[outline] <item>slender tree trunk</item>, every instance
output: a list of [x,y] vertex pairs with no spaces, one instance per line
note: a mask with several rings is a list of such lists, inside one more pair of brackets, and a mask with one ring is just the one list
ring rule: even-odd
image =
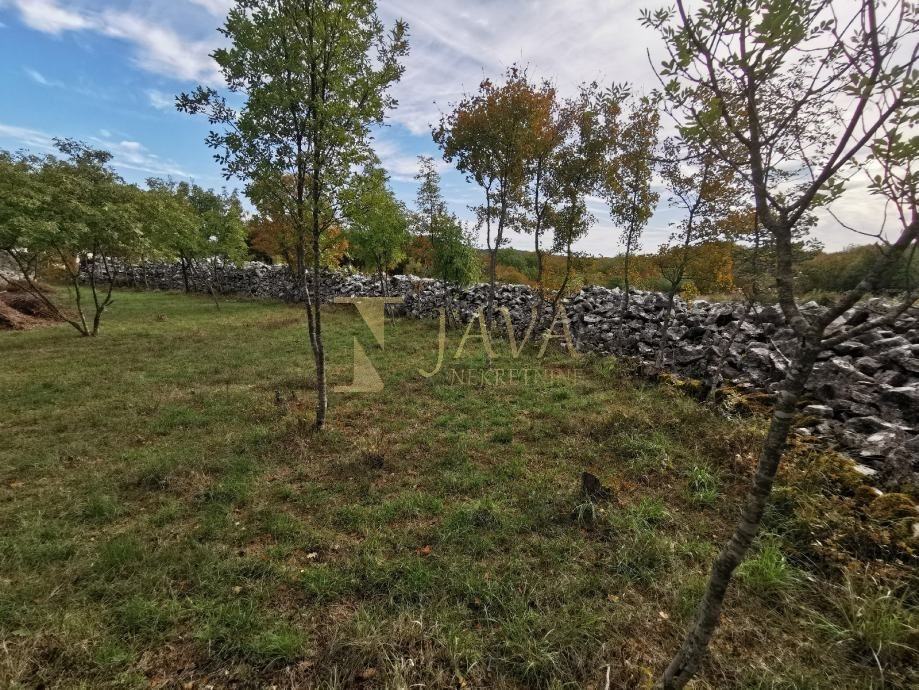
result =
[[622,304],[622,311],[628,311],[629,305],[629,260],[632,256],[632,247],[631,242],[626,242],[625,249],[625,274],[623,277],[623,285],[625,289],[625,300]]
[[208,288],[216,309],[219,311],[221,310],[219,299],[216,291],[212,283],[210,281],[208,284]]
[[[95,245],[92,252],[93,256],[90,273],[90,290],[93,300],[95,311],[92,329],[87,328],[87,335],[94,337],[98,329],[98,325],[100,317],[100,304],[98,295],[97,282],[96,278],[97,276],[97,254]],[[86,321],[83,314],[79,298],[77,301],[81,319],[86,327]]]
[[[491,278],[493,271],[492,267],[494,263],[493,258],[492,236],[491,229],[491,181],[485,188],[486,201],[485,208],[486,244],[489,254],[489,270],[490,286],[493,285]],[[489,294],[491,296],[491,288]]]
[[457,320],[453,312],[451,288],[448,282],[444,278],[445,304],[445,318],[447,327],[451,328],[456,325]]
[[678,288],[677,283],[673,283],[668,291],[666,304],[659,328],[658,337],[658,350],[656,355],[655,366],[658,372],[662,371],[664,367],[666,349],[669,340],[668,333],[669,326],[671,322],[675,299]]
[[452,315],[451,294],[447,276],[447,266],[445,261],[444,263],[441,278],[443,289],[443,298],[445,318],[445,323],[447,327],[452,327],[453,320]]
[[489,275],[489,290],[487,302],[487,325],[490,330],[494,319],[494,308],[496,277],[497,255],[497,249],[498,245],[496,240],[495,248],[490,252]]
[[626,248],[624,260],[624,291],[625,293],[623,305],[623,314],[627,311],[629,306],[630,296],[629,290],[630,290],[629,276],[631,249],[631,236],[630,234],[629,239],[626,243]]
[[[210,295],[211,296],[217,310],[220,311],[221,309],[216,288],[215,289],[216,273],[216,265],[212,263],[211,268],[204,271],[207,276],[207,288]],[[204,263],[208,263],[206,259]]]
[[[77,328],[83,336],[90,336],[90,331],[87,322],[82,303],[82,292],[78,284],[78,278],[74,276],[73,280],[75,305],[79,320],[79,324]],[[94,283],[94,265],[90,270],[90,281],[91,287]]]
[[429,217],[429,237],[431,256],[431,274],[434,275],[434,268],[436,260],[436,236],[435,232],[436,228],[436,214],[433,208]]
[[569,282],[572,268],[572,248],[571,235],[569,231],[568,239],[566,243],[566,267],[565,276],[561,285],[552,303],[552,318],[554,319],[556,312],[557,314],[558,305],[563,298]]
[[[61,254],[62,261],[67,270],[70,275],[74,293],[74,300],[79,322],[72,322],[83,337],[89,337],[91,334],[83,307],[82,298],[82,291],[79,284],[79,266],[75,271],[71,271],[68,263],[65,257]],[[89,278],[91,289],[95,291],[95,255],[90,263]]]
[[536,307],[538,310],[538,316],[535,323],[539,324],[543,317],[544,309],[546,302],[544,279],[544,262],[543,253],[541,249],[539,240],[540,231],[535,232],[535,245],[537,261],[537,288]]
[[92,328],[89,333],[93,338],[98,334],[103,313],[112,302],[112,296],[117,276],[117,272],[109,265],[109,261],[103,253],[102,257],[102,261],[108,286],[105,296],[100,300],[97,288],[97,283],[95,278],[96,274],[95,268],[98,255],[94,247],[93,256],[93,269],[90,274],[91,278],[91,288],[95,309]]
[[221,279],[221,270],[222,266],[218,264],[218,260],[215,256],[211,261],[212,272],[211,272],[213,284],[218,294],[222,294],[223,290],[223,282]]
[[321,431],[324,427],[328,405],[328,397],[325,354],[322,333],[321,306],[323,298],[321,288],[321,249],[320,242],[322,228],[320,214],[320,207],[321,193],[319,176],[321,169],[319,148],[314,146],[314,163],[312,179],[312,215],[313,287],[314,300],[313,309],[314,339],[314,350],[317,380],[316,429]]
[[820,350],[820,338],[816,338],[803,344],[791,363],[772,415],[769,431],[759,457],[757,470],[739,521],[731,538],[716,558],[703,598],[697,610],[695,619],[679,651],[657,683],[657,687],[666,690],[682,689],[693,677],[706,653],[711,639],[718,624],[724,599],[734,571],[743,560],[759,530],[761,522],[786,445],[797,407]]
[[[667,302],[659,330],[658,345],[658,350],[656,358],[656,367],[659,371],[663,369],[668,338],[668,331],[672,316],[676,296],[682,284],[689,258],[689,247],[692,241],[692,232],[694,208],[690,212],[678,268],[675,275],[671,274],[670,287],[667,294]],[[662,270],[662,273],[666,279],[666,271]]]
[[541,249],[540,240],[542,229],[542,221],[545,210],[541,209],[540,192],[542,177],[542,160],[540,159],[537,164],[534,194],[534,211],[536,223],[534,229],[535,252],[537,261],[537,282],[540,311],[545,298],[543,280],[544,267],[543,262],[543,254]]
[[181,255],[180,260],[185,294],[190,293],[190,287],[188,271],[185,255]]
[[503,232],[506,221],[508,200],[505,192],[506,182],[502,187],[500,202],[500,211],[496,233],[494,247],[491,252],[490,261],[490,281],[488,298],[487,303],[487,325],[490,331],[494,322],[494,309],[496,281],[497,255],[501,245],[503,237]]
[[97,309],[94,316],[93,322],[93,326],[91,334],[94,338],[97,335],[101,324],[101,319],[103,311],[102,309]]
[[537,284],[540,303],[544,301],[545,297],[544,276],[544,261],[543,252],[540,245],[540,233],[538,230],[535,234],[535,250],[537,262]]
[[378,260],[377,265],[378,279],[380,284],[381,294],[382,297],[388,297],[387,283],[384,270]]

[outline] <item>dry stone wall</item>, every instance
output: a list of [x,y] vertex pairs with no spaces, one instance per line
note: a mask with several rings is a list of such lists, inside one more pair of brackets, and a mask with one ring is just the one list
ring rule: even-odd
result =
[[[823,353],[812,377],[798,433],[817,436],[844,450],[858,462],[859,469],[887,486],[916,481],[919,471],[919,319],[909,314],[888,328],[859,336]],[[720,367],[726,382],[743,391],[775,392],[780,383],[798,342],[777,306],[763,305],[747,313],[741,304],[698,301],[687,303],[677,297],[667,334],[663,365],[679,376],[704,379]],[[658,293],[631,291],[628,307],[624,309],[625,296],[620,290],[589,286],[563,302],[577,348],[584,352],[632,357],[648,363],[656,358],[666,297]],[[291,301],[301,300],[302,292],[286,267],[252,263],[241,266],[198,267],[188,274],[191,289]],[[404,296],[401,313],[416,318],[438,318],[446,297],[442,283],[410,276],[390,276],[388,294]],[[160,264],[124,269],[118,277],[119,284],[150,289],[182,290],[185,282],[180,265]],[[322,300],[346,296],[378,296],[382,291],[377,278],[344,272],[327,272],[322,275]],[[523,334],[533,317],[536,294],[527,286],[502,284],[497,287],[496,306],[506,308],[517,332]],[[487,302],[487,285],[481,284],[464,289],[450,288],[450,302],[462,321],[469,321]],[[884,306],[877,299],[858,306],[845,318],[864,321]],[[818,316],[823,310],[817,303],[807,303],[801,308],[805,316]],[[549,325],[551,308],[547,306],[539,317],[543,329]]]

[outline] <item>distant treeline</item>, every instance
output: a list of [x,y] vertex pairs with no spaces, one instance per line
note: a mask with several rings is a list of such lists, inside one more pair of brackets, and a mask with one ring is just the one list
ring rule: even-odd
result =
[[[800,285],[805,292],[840,292],[854,289],[875,263],[880,250],[874,246],[860,246],[833,253],[818,253],[808,260],[800,263]],[[906,255],[896,264],[895,268],[882,277],[881,289],[893,292],[901,292],[919,284],[919,256]]]
[[[797,266],[800,294],[838,293],[855,288],[873,264],[880,249],[874,246],[855,246],[838,252],[802,251]],[[750,249],[730,242],[714,242],[692,248],[682,296],[690,298],[700,295],[727,294],[739,291],[743,281],[742,274],[750,264]],[[576,257],[574,266],[576,286],[594,284],[609,287],[622,287],[625,257],[582,257]],[[499,252],[498,276],[504,282],[536,285],[536,256],[533,252],[504,247]],[[642,290],[665,290],[667,286],[661,268],[666,257],[659,254],[643,254],[630,258],[630,284]],[[919,283],[919,255],[912,262],[908,256],[898,262],[896,268],[883,277],[881,289],[891,292],[901,292]],[[547,256],[547,285],[560,280],[564,272],[564,256]],[[482,260],[488,257],[483,251]]]

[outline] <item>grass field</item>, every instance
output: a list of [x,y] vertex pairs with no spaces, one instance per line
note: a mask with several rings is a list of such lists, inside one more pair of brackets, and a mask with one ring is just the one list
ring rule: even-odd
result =
[[[446,687],[464,688],[593,687],[632,688],[647,685],[672,654],[692,614],[714,552],[731,529],[763,429],[763,419],[699,406],[673,385],[640,383],[608,360],[499,356],[492,369],[532,370],[530,375],[482,377],[486,364],[476,343],[431,380],[417,374],[436,362],[437,324],[398,320],[387,325],[387,350],[382,353],[352,307],[336,306],[326,316],[332,384],[348,384],[352,373],[352,338],[358,336],[387,385],[381,394],[333,394],[328,431],[312,432],[311,365],[301,310],[285,305],[226,300],[219,312],[208,299],[178,295],[121,293],[97,339],[80,339],[65,325],[0,336],[0,687]],[[728,599],[724,622],[696,688],[905,688],[916,682],[917,591],[915,548],[903,519],[881,512],[837,458],[798,444],[782,476],[764,533]],[[578,495],[583,470],[595,472],[613,491],[611,500],[593,505]]]

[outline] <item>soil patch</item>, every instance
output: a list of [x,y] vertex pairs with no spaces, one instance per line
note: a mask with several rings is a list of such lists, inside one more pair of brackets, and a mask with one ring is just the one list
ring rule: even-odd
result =
[[59,322],[61,319],[39,298],[27,292],[15,290],[0,292],[0,330],[25,330],[43,325],[47,325]]

